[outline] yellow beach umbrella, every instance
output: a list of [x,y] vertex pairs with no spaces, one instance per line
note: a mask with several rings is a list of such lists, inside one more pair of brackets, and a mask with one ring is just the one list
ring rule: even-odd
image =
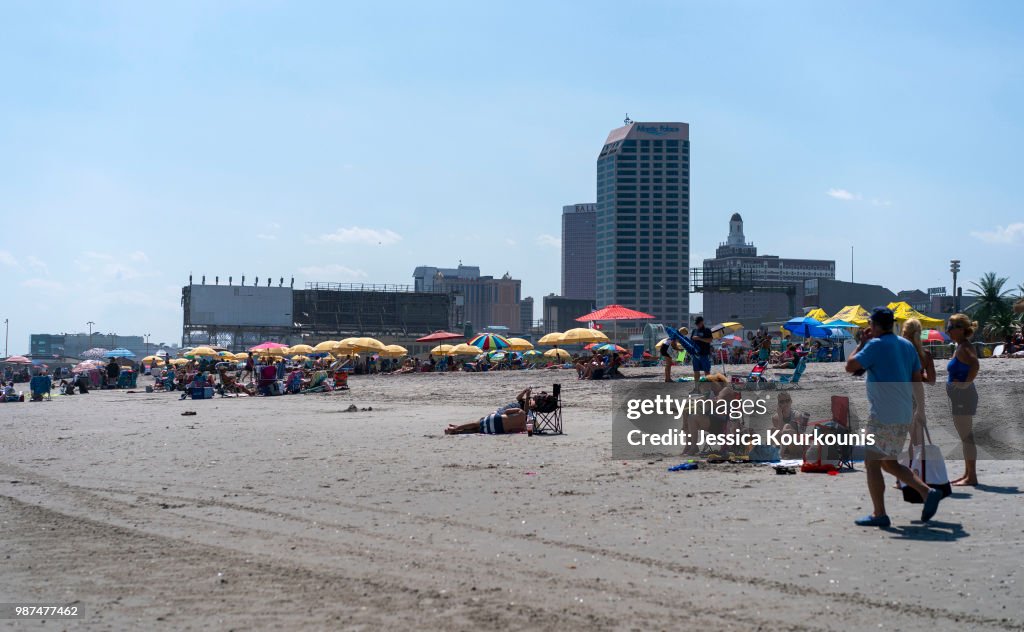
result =
[[509,345],[508,350],[513,351],[525,351],[532,350],[535,346],[527,340],[520,338],[508,338]]
[[560,332],[551,332],[551,333],[544,335],[538,342],[539,345],[543,345],[548,346],[561,344],[561,339],[563,334]]
[[341,341],[339,346],[349,346],[358,351],[374,352],[379,353],[385,350],[385,345],[375,338],[367,337],[360,337],[356,338],[348,338]]
[[189,360],[185,358],[176,358],[169,361],[171,365],[178,365],[185,364],[189,362]]
[[381,357],[396,358],[402,357],[408,354],[407,349],[397,344],[387,345],[384,352],[380,352]]
[[447,353],[452,356],[463,355],[474,356],[480,354],[481,350],[477,347],[464,343],[456,345]]
[[730,333],[737,331],[743,328],[743,324],[736,322],[726,322],[717,324],[711,327],[712,337],[714,339],[719,339]]
[[296,354],[291,357],[292,360],[297,361],[305,361],[310,359],[307,356],[299,354]]
[[162,364],[164,362],[162,358],[158,356],[150,355],[142,359],[142,363],[147,363],[156,362]]
[[288,348],[287,351],[288,354],[300,354],[304,355],[316,352],[312,346],[304,344],[299,344]]
[[340,341],[330,352],[336,356],[345,355],[352,355],[361,350],[345,341]]
[[587,344],[597,342],[608,342],[607,336],[598,330],[586,328],[573,328],[563,333],[558,344]]
[[542,354],[546,357],[565,361],[570,359],[572,355],[563,349],[554,348],[547,351]]
[[[454,347],[454,345],[446,344],[440,344],[430,350],[430,354],[438,356],[448,355]],[[477,348],[475,352],[480,352]]]
[[318,344],[313,348],[313,352],[322,353],[328,353],[333,351],[333,349],[340,343],[337,341],[331,340],[327,340]]
[[195,348],[189,352],[189,354],[198,357],[211,357],[218,356],[218,352],[209,347],[205,346],[201,346]]

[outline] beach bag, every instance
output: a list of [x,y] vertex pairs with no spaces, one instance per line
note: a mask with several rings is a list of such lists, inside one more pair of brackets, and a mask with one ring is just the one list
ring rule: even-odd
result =
[[[926,426],[923,435],[923,445],[915,446],[912,438],[907,455],[901,456],[900,463],[908,467],[919,475],[928,486],[941,492],[943,498],[952,494],[952,488],[946,470],[943,456],[938,446],[934,445],[931,440]],[[900,481],[899,485],[905,501],[909,503],[920,504],[924,501],[918,492],[911,487],[905,486]]]

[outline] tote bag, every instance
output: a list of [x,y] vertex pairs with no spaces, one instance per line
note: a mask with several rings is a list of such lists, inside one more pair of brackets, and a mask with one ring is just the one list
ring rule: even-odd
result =
[[[939,490],[944,498],[952,494],[952,488],[947,475],[944,459],[939,448],[931,442],[930,436],[926,426],[923,435],[922,444],[915,446],[912,438],[908,454],[900,459],[901,464],[905,465],[918,474],[929,487]],[[918,492],[912,488],[899,483],[905,501],[910,503],[921,504],[923,500]]]

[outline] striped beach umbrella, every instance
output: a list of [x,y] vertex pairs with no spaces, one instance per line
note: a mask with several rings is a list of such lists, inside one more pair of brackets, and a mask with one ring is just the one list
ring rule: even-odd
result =
[[933,329],[928,329],[921,332],[921,341],[929,343],[939,343],[950,342],[949,336],[943,332]]
[[493,334],[480,334],[467,343],[483,351],[494,351],[508,349],[511,343],[505,338],[499,335]]

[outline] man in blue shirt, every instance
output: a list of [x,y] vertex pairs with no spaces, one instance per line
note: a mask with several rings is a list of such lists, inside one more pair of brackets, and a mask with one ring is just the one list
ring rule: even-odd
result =
[[873,513],[855,521],[858,526],[890,527],[891,523],[884,506],[885,485],[882,470],[892,474],[907,486],[916,490],[924,500],[921,521],[928,521],[934,516],[942,496],[940,491],[929,488],[914,471],[897,461],[914,420],[914,397],[923,397],[921,366],[918,354],[912,343],[893,333],[894,315],[891,309],[879,307],[872,311],[870,337],[865,336],[852,357],[847,361],[846,371],[858,375],[867,373],[866,384],[870,410],[866,433],[874,436],[875,445],[866,447],[865,465],[869,493],[873,504]]
[[711,344],[713,340],[713,335],[710,329],[704,326],[704,317],[698,316],[695,320],[694,329],[691,333],[691,338],[698,350],[698,353],[693,354],[691,359],[693,366],[695,387],[700,378],[700,373],[703,371],[705,375],[710,375],[711,367]]

